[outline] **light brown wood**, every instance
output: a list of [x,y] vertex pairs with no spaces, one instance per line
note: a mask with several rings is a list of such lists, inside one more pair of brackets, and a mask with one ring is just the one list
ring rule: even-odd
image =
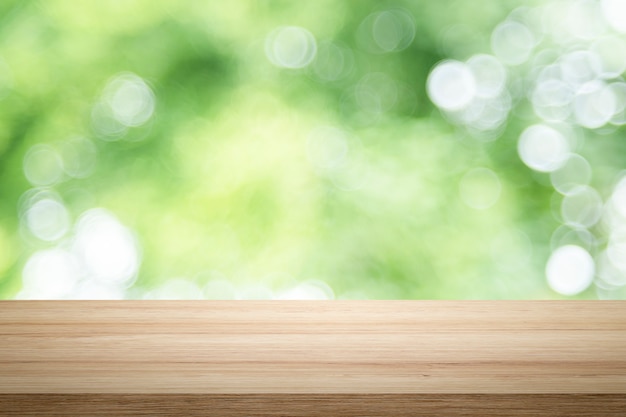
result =
[[606,397],[626,413],[626,303],[582,301],[353,301],[314,302],[286,301],[130,301],[126,302],[0,301],[0,404],[8,408],[27,393],[33,406],[42,398],[73,405],[103,395],[139,399],[152,394],[175,395],[214,401],[239,395],[244,404],[253,395],[312,398],[341,394],[350,396],[403,395],[408,399],[459,401],[459,395],[480,395],[506,402],[549,395],[571,404],[577,398],[586,399],[588,407]]

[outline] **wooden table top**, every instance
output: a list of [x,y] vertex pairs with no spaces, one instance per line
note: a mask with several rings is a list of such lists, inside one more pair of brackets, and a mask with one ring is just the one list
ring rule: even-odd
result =
[[535,398],[526,405],[535,406],[548,397],[550,403],[586,398],[600,414],[595,401],[602,397],[604,405],[611,403],[626,416],[626,363],[626,302],[600,301],[218,301],[0,301],[0,409],[13,410],[27,398],[33,408],[38,400],[49,403],[60,398],[67,404],[87,398],[148,399],[177,395],[204,401],[228,398],[244,402],[256,397],[254,404],[279,404],[281,398],[343,398],[342,403],[366,404],[363,399],[388,395],[396,405],[406,401],[466,401],[472,398],[496,398],[514,400]]

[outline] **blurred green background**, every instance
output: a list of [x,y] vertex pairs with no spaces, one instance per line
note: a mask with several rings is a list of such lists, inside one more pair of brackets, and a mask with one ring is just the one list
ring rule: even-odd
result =
[[626,8],[620,0],[529,1],[285,1],[45,0],[0,2],[0,298],[159,299],[163,298],[252,299],[495,299],[626,298],[626,180],[622,180],[626,159],[626,85],[621,78],[626,66]]

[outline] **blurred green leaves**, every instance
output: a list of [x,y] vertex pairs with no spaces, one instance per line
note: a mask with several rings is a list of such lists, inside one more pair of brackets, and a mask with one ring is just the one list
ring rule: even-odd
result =
[[[69,288],[60,298],[262,297],[383,298],[558,298],[546,283],[544,272],[552,232],[560,223],[553,215],[553,190],[545,174],[533,174],[518,158],[515,141],[527,124],[522,102],[493,141],[476,139],[441,115],[426,93],[427,76],[442,58],[464,59],[490,49],[490,32],[516,6],[516,2],[438,2],[428,1],[354,2],[234,1],[225,3],[197,1],[57,1],[4,2],[0,7],[0,273],[0,298],[45,298],[50,295],[26,284],[58,280]],[[54,230],[55,221],[49,212],[31,210],[44,197],[65,207],[72,225],[58,237],[40,230]],[[29,168],[29,157],[44,144],[49,151]],[[610,148],[598,150],[595,165],[615,156]],[[301,42],[308,42],[310,58],[302,56]],[[591,288],[578,297],[597,297]],[[294,28],[275,38],[280,28]]]

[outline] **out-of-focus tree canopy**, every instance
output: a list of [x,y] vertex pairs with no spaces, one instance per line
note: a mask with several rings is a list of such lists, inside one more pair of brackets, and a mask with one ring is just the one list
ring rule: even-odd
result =
[[0,298],[278,298],[366,298],[389,299],[450,298],[624,298],[626,281],[626,142],[622,125],[626,124],[626,7],[618,0],[532,1],[272,1],[268,0],[202,1],[136,0],[83,1],[4,1],[0,5]]

